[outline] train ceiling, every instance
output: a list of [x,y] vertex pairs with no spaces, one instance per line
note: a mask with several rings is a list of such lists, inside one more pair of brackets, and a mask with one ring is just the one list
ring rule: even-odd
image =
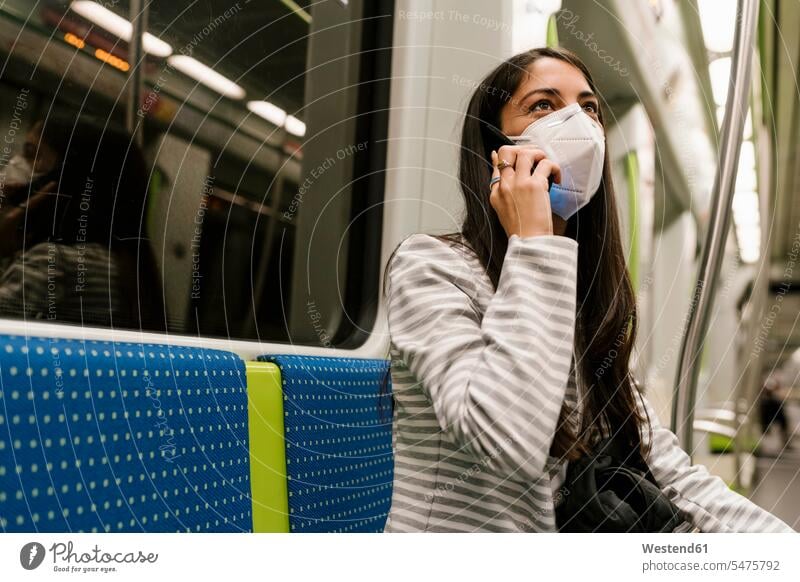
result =
[[[149,3],[148,32],[171,46],[174,54],[188,54],[247,90],[247,99],[266,99],[291,113],[303,108],[304,87],[308,38],[310,26],[309,0],[268,0],[232,2],[228,0],[191,0],[184,2],[162,0]],[[67,9],[74,3],[70,0],[49,0],[41,4],[41,19],[64,30],[72,24],[92,25],[83,15]],[[113,12],[125,18],[129,18],[130,0],[120,0],[113,4]],[[112,35],[107,35],[117,44],[115,48],[126,56],[128,45]],[[94,34],[104,34],[102,28],[94,26]]]

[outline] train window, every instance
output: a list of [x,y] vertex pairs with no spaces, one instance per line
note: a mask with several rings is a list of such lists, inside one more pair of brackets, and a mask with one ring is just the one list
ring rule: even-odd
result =
[[377,306],[382,189],[387,121],[392,2],[271,0],[248,2],[201,0],[192,3],[121,1],[9,0],[0,5],[0,95],[5,105],[0,111],[0,317],[230,338],[346,346],[361,342],[357,331],[370,329]]

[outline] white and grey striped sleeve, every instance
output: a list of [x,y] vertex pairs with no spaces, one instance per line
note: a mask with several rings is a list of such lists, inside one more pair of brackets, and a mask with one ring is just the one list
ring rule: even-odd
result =
[[48,313],[48,301],[53,305],[60,305],[64,290],[61,285],[50,284],[61,279],[64,274],[60,264],[58,246],[53,243],[39,243],[15,258],[0,278],[0,314],[31,319],[44,318]]
[[468,290],[475,287],[474,276],[464,258],[446,243],[426,234],[415,234],[403,240],[389,266],[387,286],[388,317],[391,340],[429,398],[442,431],[450,431],[460,448],[481,460],[496,474],[521,478],[539,478],[543,474],[564,397],[570,371],[574,336],[576,299],[577,241],[562,236],[510,237],[498,285],[482,319],[472,307]]
[[704,532],[794,532],[789,525],[744,497],[730,489],[720,477],[713,475],[702,465],[692,465],[690,457],[680,446],[677,436],[661,424],[651,405],[643,395],[642,400],[651,422],[653,437],[648,463],[652,473],[660,487],[678,507],[689,515],[692,522]]

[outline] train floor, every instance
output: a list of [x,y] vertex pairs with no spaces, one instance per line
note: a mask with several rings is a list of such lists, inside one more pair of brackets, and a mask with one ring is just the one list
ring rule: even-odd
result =
[[775,426],[763,437],[757,458],[754,484],[750,497],[752,501],[771,511],[796,530],[800,532],[800,403],[790,402],[785,408],[792,436],[790,448],[786,448],[779,427]]

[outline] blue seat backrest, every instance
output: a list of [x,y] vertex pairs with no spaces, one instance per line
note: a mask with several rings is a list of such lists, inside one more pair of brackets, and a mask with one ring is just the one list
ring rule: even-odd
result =
[[390,364],[388,360],[279,355],[266,355],[259,359],[276,363],[280,368],[283,387],[286,452],[288,480],[290,530],[294,532],[379,532],[383,530],[391,501],[393,473],[391,399],[391,380],[387,373]]
[[247,404],[244,364],[235,354],[214,350],[157,345],[0,336],[0,531],[15,532],[128,531],[251,531],[252,525],[248,447]]

